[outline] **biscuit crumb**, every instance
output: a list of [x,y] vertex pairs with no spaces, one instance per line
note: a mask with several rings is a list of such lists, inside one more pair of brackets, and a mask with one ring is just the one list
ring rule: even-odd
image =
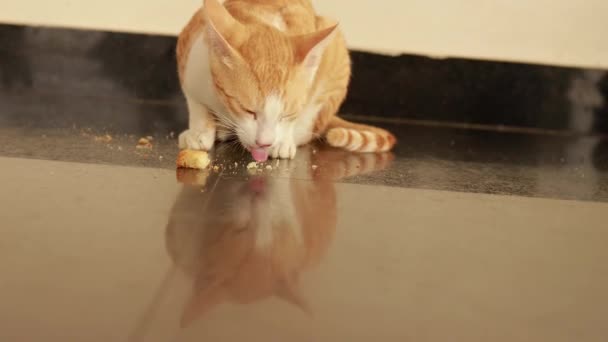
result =
[[113,139],[112,135],[106,134],[102,136],[95,136],[94,139],[97,142],[101,142],[108,143],[112,141]]
[[207,152],[203,151],[187,150],[183,150],[179,152],[176,164],[178,168],[204,169],[210,164],[210,160]]
[[258,166],[256,162],[251,162],[247,164],[247,169],[253,169],[258,167],[256,166]]
[[143,137],[139,139],[137,144],[136,147],[138,149],[151,149],[152,147],[152,145],[149,139]]

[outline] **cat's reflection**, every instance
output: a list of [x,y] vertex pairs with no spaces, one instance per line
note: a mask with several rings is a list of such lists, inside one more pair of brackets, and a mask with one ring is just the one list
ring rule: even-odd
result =
[[299,158],[291,162],[283,161],[272,169],[246,176],[233,175],[226,166],[239,162],[226,157],[229,153],[214,157],[223,161],[224,171],[200,173],[193,177],[194,171],[178,173],[178,178],[191,182],[195,179],[206,184],[201,186],[185,185],[172,210],[166,233],[168,251],[177,267],[194,277],[193,295],[186,304],[181,323],[186,325],[224,302],[247,304],[275,296],[310,314],[311,308],[299,289],[299,279],[303,273],[319,264],[331,243],[337,220],[335,180],[386,168],[392,160],[392,154],[351,154],[338,150],[307,147],[298,152]]

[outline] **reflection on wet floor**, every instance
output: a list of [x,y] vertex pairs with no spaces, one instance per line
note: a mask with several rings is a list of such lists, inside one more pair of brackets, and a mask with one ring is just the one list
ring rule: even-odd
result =
[[[417,340],[568,341],[601,341],[605,335],[607,270],[606,265],[606,203],[601,203],[450,192],[352,183],[350,177],[373,176],[395,166],[389,155],[351,155],[318,148],[276,169],[250,173],[244,168],[192,176],[179,173],[179,184],[175,170],[6,158],[0,158],[3,183],[2,232],[0,334],[4,341],[33,341],[52,338],[65,341],[195,341],[274,340],[289,341],[366,341],[373,338],[385,341]],[[215,160],[224,165],[233,161],[219,156]]]
[[[182,316],[182,323],[186,325],[224,302],[247,304],[275,296],[309,314],[314,310],[300,291],[299,280],[308,270],[317,266],[331,244],[337,219],[335,181],[346,177],[373,172],[387,167],[393,157],[389,154],[352,154],[341,151],[308,147],[300,150],[295,161],[270,162],[257,169],[248,170],[251,175],[245,179],[228,176],[222,177],[222,173],[230,173],[225,166],[238,165],[239,160],[226,153],[222,159],[224,170],[216,171],[178,170],[178,178],[187,180],[172,209],[167,227],[167,249],[176,266],[194,278],[194,289]],[[288,175],[298,173],[294,178]]]
[[[212,153],[213,165],[207,170],[176,169],[176,180],[183,185],[170,212],[165,233],[166,248],[173,264],[171,273],[181,272],[192,282],[191,295],[187,296],[180,317],[180,327],[185,330],[195,321],[204,319],[212,311],[223,304],[253,305],[275,297],[310,318],[315,317],[315,308],[301,291],[300,282],[307,272],[318,267],[331,245],[338,220],[336,182],[350,177],[373,173],[388,167],[395,157],[390,153],[370,154],[355,154],[319,145],[302,147],[294,160],[272,160],[255,168],[245,168],[247,154],[226,145],[221,145]],[[131,341],[144,341],[152,324],[151,320],[158,308],[152,305],[129,337]],[[162,291],[172,291],[163,283],[158,297],[171,295]],[[155,298],[152,303],[162,302],[162,298]]]

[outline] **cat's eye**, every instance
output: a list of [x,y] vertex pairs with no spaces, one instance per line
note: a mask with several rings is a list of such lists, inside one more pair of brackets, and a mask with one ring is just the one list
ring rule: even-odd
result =
[[250,115],[252,115],[254,119],[257,119],[257,113],[254,111],[245,109],[245,112],[249,114]]

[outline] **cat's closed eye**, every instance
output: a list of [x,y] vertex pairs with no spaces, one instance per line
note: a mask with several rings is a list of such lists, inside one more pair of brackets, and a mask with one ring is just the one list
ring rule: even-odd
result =
[[257,120],[257,113],[254,111],[246,109],[243,110],[248,114],[253,116],[253,118]]
[[281,117],[281,121],[291,121],[295,119],[297,114],[296,112],[293,113],[285,114]]

